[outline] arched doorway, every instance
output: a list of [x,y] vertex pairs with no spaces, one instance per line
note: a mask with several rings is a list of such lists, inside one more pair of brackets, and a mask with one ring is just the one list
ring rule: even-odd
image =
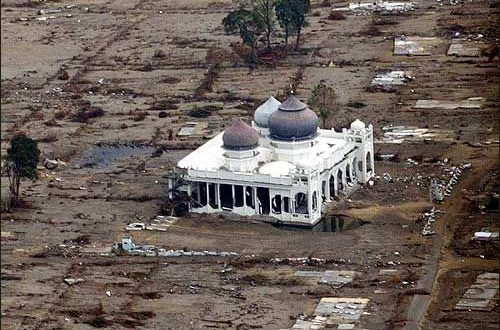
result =
[[343,175],[342,170],[338,170],[337,175],[337,187],[339,192],[344,190],[343,179]]
[[337,191],[342,191],[344,190],[344,186],[343,175],[342,170],[338,170],[337,175]]
[[314,191],[312,197],[312,205],[313,211],[316,211],[318,208],[318,204],[317,193],[318,192]]
[[352,183],[351,170],[350,165],[351,164],[347,163],[345,168],[346,182],[348,183]]
[[322,201],[323,203],[326,199],[326,181],[322,181],[321,188],[321,193]]
[[308,214],[308,206],[307,195],[304,193],[300,192],[296,194],[295,199],[295,213],[302,214]]
[[335,178],[333,174],[331,174],[329,180],[329,184],[330,198],[336,197],[335,196]]

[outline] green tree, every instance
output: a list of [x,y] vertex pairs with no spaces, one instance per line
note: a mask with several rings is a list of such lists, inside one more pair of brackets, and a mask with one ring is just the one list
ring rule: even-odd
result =
[[322,127],[326,129],[326,123],[331,113],[331,110],[335,108],[337,100],[336,94],[333,88],[325,85],[323,81],[312,89],[310,98],[308,99],[308,103],[312,109],[316,111],[322,122]]
[[283,28],[285,35],[285,43],[288,47],[288,40],[289,36],[293,34],[293,27],[291,19],[292,15],[288,0],[277,0],[275,7],[275,13],[281,28]]
[[275,7],[276,13],[278,20],[285,31],[285,35],[286,43],[288,42],[288,37],[293,33],[297,34],[295,46],[295,50],[299,48],[301,32],[303,27],[307,25],[306,15],[309,13],[311,7],[310,4],[310,0],[278,0]]
[[260,19],[263,23],[265,28],[266,45],[269,50],[271,48],[270,37],[272,32],[274,31],[275,25],[274,11],[276,0],[252,0],[253,10],[256,15],[260,17]]
[[228,33],[237,33],[241,37],[243,44],[250,46],[252,51],[252,62],[255,63],[257,58],[256,53],[256,45],[259,37],[265,30],[265,23],[260,15],[259,15],[253,10],[248,10],[242,7],[237,10],[230,13],[223,19],[224,30]]
[[4,162],[4,169],[9,180],[10,200],[10,204],[17,203],[19,200],[20,184],[22,178],[33,179],[37,178],[37,165],[39,160],[40,152],[37,145],[37,142],[21,133],[14,136],[10,142],[10,147],[7,151],[7,153],[3,160]]

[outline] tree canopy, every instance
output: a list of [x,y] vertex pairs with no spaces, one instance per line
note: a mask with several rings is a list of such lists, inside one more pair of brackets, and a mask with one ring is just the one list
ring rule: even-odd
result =
[[271,49],[271,38],[272,34],[275,30],[275,24],[277,20],[285,35],[285,44],[288,45],[288,39],[290,35],[296,34],[295,50],[299,48],[302,29],[307,25],[306,15],[310,10],[310,0],[248,0],[243,2],[239,9],[231,12],[223,20],[223,25],[226,32],[238,34],[244,44],[252,48],[252,59],[255,63],[257,43],[260,38],[264,35],[267,49]]
[[230,13],[223,19],[224,30],[229,33],[238,33],[242,40],[243,44],[250,46],[252,49],[253,55],[255,58],[255,49],[259,36],[261,36],[265,29],[265,24],[261,16],[252,10],[248,10],[242,7],[237,10]]
[[316,85],[311,91],[311,95],[308,101],[308,103],[314,111],[315,110],[318,115],[322,121],[322,127],[326,129],[326,124],[329,117],[332,111],[336,107],[337,97],[335,92],[333,88],[328,86],[324,82],[320,82],[320,84]]
[[[277,13],[278,19],[283,26],[288,25],[288,32],[296,33],[297,34],[295,46],[295,49],[298,49],[300,44],[300,38],[302,29],[307,25],[306,15],[309,13],[311,5],[310,4],[310,0],[279,0],[276,6]],[[287,33],[285,30],[285,34]],[[288,34],[286,37],[288,38]]]
[[39,160],[40,152],[37,145],[37,142],[21,133],[14,136],[10,142],[11,147],[7,149],[7,153],[4,159],[6,173],[9,179],[9,187],[11,194],[11,201],[16,201],[19,197],[19,192],[20,182],[22,178],[33,179],[37,178],[37,165]]

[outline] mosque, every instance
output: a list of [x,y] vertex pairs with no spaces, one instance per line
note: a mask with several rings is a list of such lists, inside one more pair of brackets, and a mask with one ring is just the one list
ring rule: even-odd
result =
[[[357,119],[340,132],[330,129],[318,129],[318,115],[292,94],[282,104],[272,96],[257,108],[251,126],[241,120],[235,120],[232,125],[178,162],[176,171],[182,174],[184,185],[179,188],[186,191],[190,198],[189,211],[203,213],[231,212],[243,216],[257,216],[287,224],[312,225],[317,223],[330,203],[353,190],[358,183],[365,183],[374,176],[373,127]],[[173,181],[169,179],[169,186],[173,187]]]

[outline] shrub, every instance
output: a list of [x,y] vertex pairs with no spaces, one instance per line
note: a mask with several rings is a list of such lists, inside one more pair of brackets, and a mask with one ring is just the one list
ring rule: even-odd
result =
[[87,123],[90,119],[100,117],[104,115],[105,113],[103,109],[99,107],[91,106],[85,107],[85,106],[80,108],[77,112],[72,115],[72,121],[77,122]]
[[346,17],[343,13],[334,11],[332,11],[327,18],[330,20],[342,20],[346,19]]
[[147,111],[138,111],[140,112],[136,112],[132,118],[133,121],[143,121],[148,115]]

